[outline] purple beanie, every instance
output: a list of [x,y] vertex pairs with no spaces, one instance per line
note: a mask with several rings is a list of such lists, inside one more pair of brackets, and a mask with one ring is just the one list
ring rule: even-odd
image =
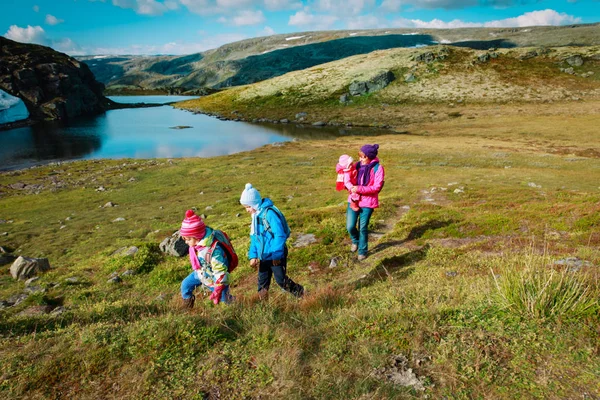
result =
[[366,144],[360,148],[361,152],[363,152],[367,158],[371,159],[371,160],[375,158],[377,156],[378,152],[379,145],[377,144],[369,145],[371,144]]

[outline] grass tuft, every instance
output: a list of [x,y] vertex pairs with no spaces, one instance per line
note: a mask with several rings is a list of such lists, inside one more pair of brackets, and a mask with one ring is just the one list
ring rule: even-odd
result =
[[522,268],[519,264],[511,264],[504,268],[499,277],[492,271],[496,286],[499,303],[504,307],[526,318],[542,319],[552,319],[559,318],[570,319],[588,316],[597,313],[600,309],[598,299],[598,289],[584,272],[571,270],[567,267],[557,269],[553,267],[547,254],[539,256],[532,253],[528,257],[523,259],[525,264]]

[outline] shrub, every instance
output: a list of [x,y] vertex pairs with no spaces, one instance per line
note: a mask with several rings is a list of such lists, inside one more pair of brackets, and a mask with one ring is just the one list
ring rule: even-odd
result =
[[117,256],[109,260],[104,266],[105,270],[112,272],[122,270],[133,270],[137,273],[147,273],[153,270],[156,265],[161,261],[162,257],[159,247],[156,243],[145,243],[138,246],[138,252],[133,256]]

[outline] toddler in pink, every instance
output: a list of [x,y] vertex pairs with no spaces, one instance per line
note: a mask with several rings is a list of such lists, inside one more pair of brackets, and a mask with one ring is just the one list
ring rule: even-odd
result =
[[353,162],[353,158],[349,155],[343,154],[339,158],[336,168],[337,175],[336,184],[336,190],[340,191],[344,189],[344,188],[348,190],[350,194],[350,208],[355,211],[359,211],[360,209],[358,203],[360,199],[360,195],[356,193],[351,193],[351,189],[357,184],[357,170]]

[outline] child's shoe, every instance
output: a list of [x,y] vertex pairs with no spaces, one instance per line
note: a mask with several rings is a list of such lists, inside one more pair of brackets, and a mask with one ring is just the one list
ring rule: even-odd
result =
[[194,307],[195,297],[193,294],[190,298],[182,300],[182,308],[187,309],[191,309]]

